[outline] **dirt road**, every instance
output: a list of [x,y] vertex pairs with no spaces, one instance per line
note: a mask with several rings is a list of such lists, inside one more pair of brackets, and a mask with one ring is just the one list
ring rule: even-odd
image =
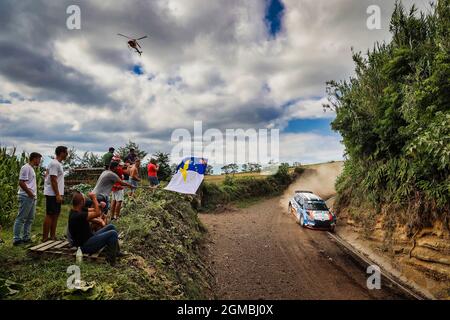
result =
[[[292,185],[283,196],[265,200],[245,209],[232,210],[218,214],[202,214],[200,218],[210,231],[209,258],[215,272],[217,285],[216,290],[217,298],[222,299],[405,299],[403,295],[395,289],[383,285],[381,290],[368,290],[366,284],[367,274],[326,232],[303,229],[295,222],[295,218],[287,212],[288,199],[296,189],[309,189],[326,199],[334,194],[334,182],[341,169],[341,163],[332,163],[309,168],[296,183]],[[388,283],[382,280],[382,284]]]

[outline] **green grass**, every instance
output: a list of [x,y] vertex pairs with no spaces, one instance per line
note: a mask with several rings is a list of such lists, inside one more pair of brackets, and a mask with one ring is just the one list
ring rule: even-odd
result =
[[[128,202],[121,219],[115,224],[119,230],[124,232],[124,242],[122,248],[130,253],[129,257],[121,260],[113,267],[106,263],[84,261],[81,266],[81,280],[95,283],[94,288],[84,293],[79,291],[73,292],[67,289],[66,282],[68,277],[67,268],[76,263],[73,257],[33,257],[27,254],[27,247],[22,246],[16,247],[12,246],[12,226],[5,228],[2,236],[6,242],[0,245],[0,298],[5,299],[180,299],[205,299],[210,285],[210,275],[203,264],[199,247],[205,231],[190,203],[192,199],[161,190],[154,192],[147,190],[138,190],[136,199]],[[34,238],[38,243],[42,233],[43,209],[39,206],[32,231]],[[3,295],[2,279],[12,281],[18,284],[19,292],[13,295]],[[64,206],[60,218],[57,235],[63,237],[67,224],[68,206]]]

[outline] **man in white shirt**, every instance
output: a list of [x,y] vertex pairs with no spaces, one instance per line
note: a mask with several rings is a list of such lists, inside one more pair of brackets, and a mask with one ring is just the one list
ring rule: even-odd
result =
[[47,168],[44,183],[44,194],[46,198],[46,214],[43,226],[43,236],[42,241],[44,242],[49,239],[49,232],[51,240],[56,240],[56,231],[59,215],[61,211],[61,205],[63,201],[64,189],[64,171],[61,162],[67,158],[68,154],[68,149],[64,146],[58,146],[55,150],[55,158],[50,163]]
[[[19,188],[18,192],[19,206],[18,214],[15,221],[13,231],[13,245],[16,246],[23,243],[31,243],[31,226],[34,220],[36,207],[37,192],[36,175],[34,169],[39,166],[42,158],[41,154],[33,152],[29,157],[29,162],[22,166],[19,175]],[[23,236],[21,235],[23,229]]]

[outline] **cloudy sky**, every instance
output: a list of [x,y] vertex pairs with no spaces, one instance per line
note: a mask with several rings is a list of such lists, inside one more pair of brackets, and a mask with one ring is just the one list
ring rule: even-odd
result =
[[[237,128],[276,128],[280,130],[280,155],[282,161],[316,162],[342,159],[344,150],[338,135],[328,127],[335,114],[323,112],[322,105],[326,100],[325,81],[345,79],[352,75],[351,46],[357,51],[365,51],[377,41],[389,40],[389,18],[394,6],[394,0],[161,0],[100,1],[0,0],[0,144],[28,151],[38,151],[49,156],[56,145],[74,146],[77,150],[103,153],[110,146],[119,146],[131,139],[150,153],[161,150],[171,152],[171,133],[178,128],[193,130],[194,120],[203,121],[203,129],[214,128],[221,130]],[[125,39],[117,36],[118,32],[133,36],[150,35],[142,43],[144,52],[142,57],[127,49]],[[81,30],[68,30],[66,9],[71,3],[81,7]],[[369,5],[378,5],[381,9],[381,30],[369,30],[366,25]],[[414,3],[424,9],[428,0],[408,0],[403,2],[407,7]]]

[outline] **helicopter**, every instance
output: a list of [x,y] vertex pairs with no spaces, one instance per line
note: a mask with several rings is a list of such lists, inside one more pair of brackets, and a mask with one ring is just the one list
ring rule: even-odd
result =
[[116,35],[124,37],[130,40],[127,43],[129,48],[136,50],[137,54],[138,52],[140,56],[142,55],[143,51],[140,51],[139,48],[141,48],[141,47],[138,42],[138,40],[141,40],[147,38],[147,36],[145,36],[135,39],[119,33]]

